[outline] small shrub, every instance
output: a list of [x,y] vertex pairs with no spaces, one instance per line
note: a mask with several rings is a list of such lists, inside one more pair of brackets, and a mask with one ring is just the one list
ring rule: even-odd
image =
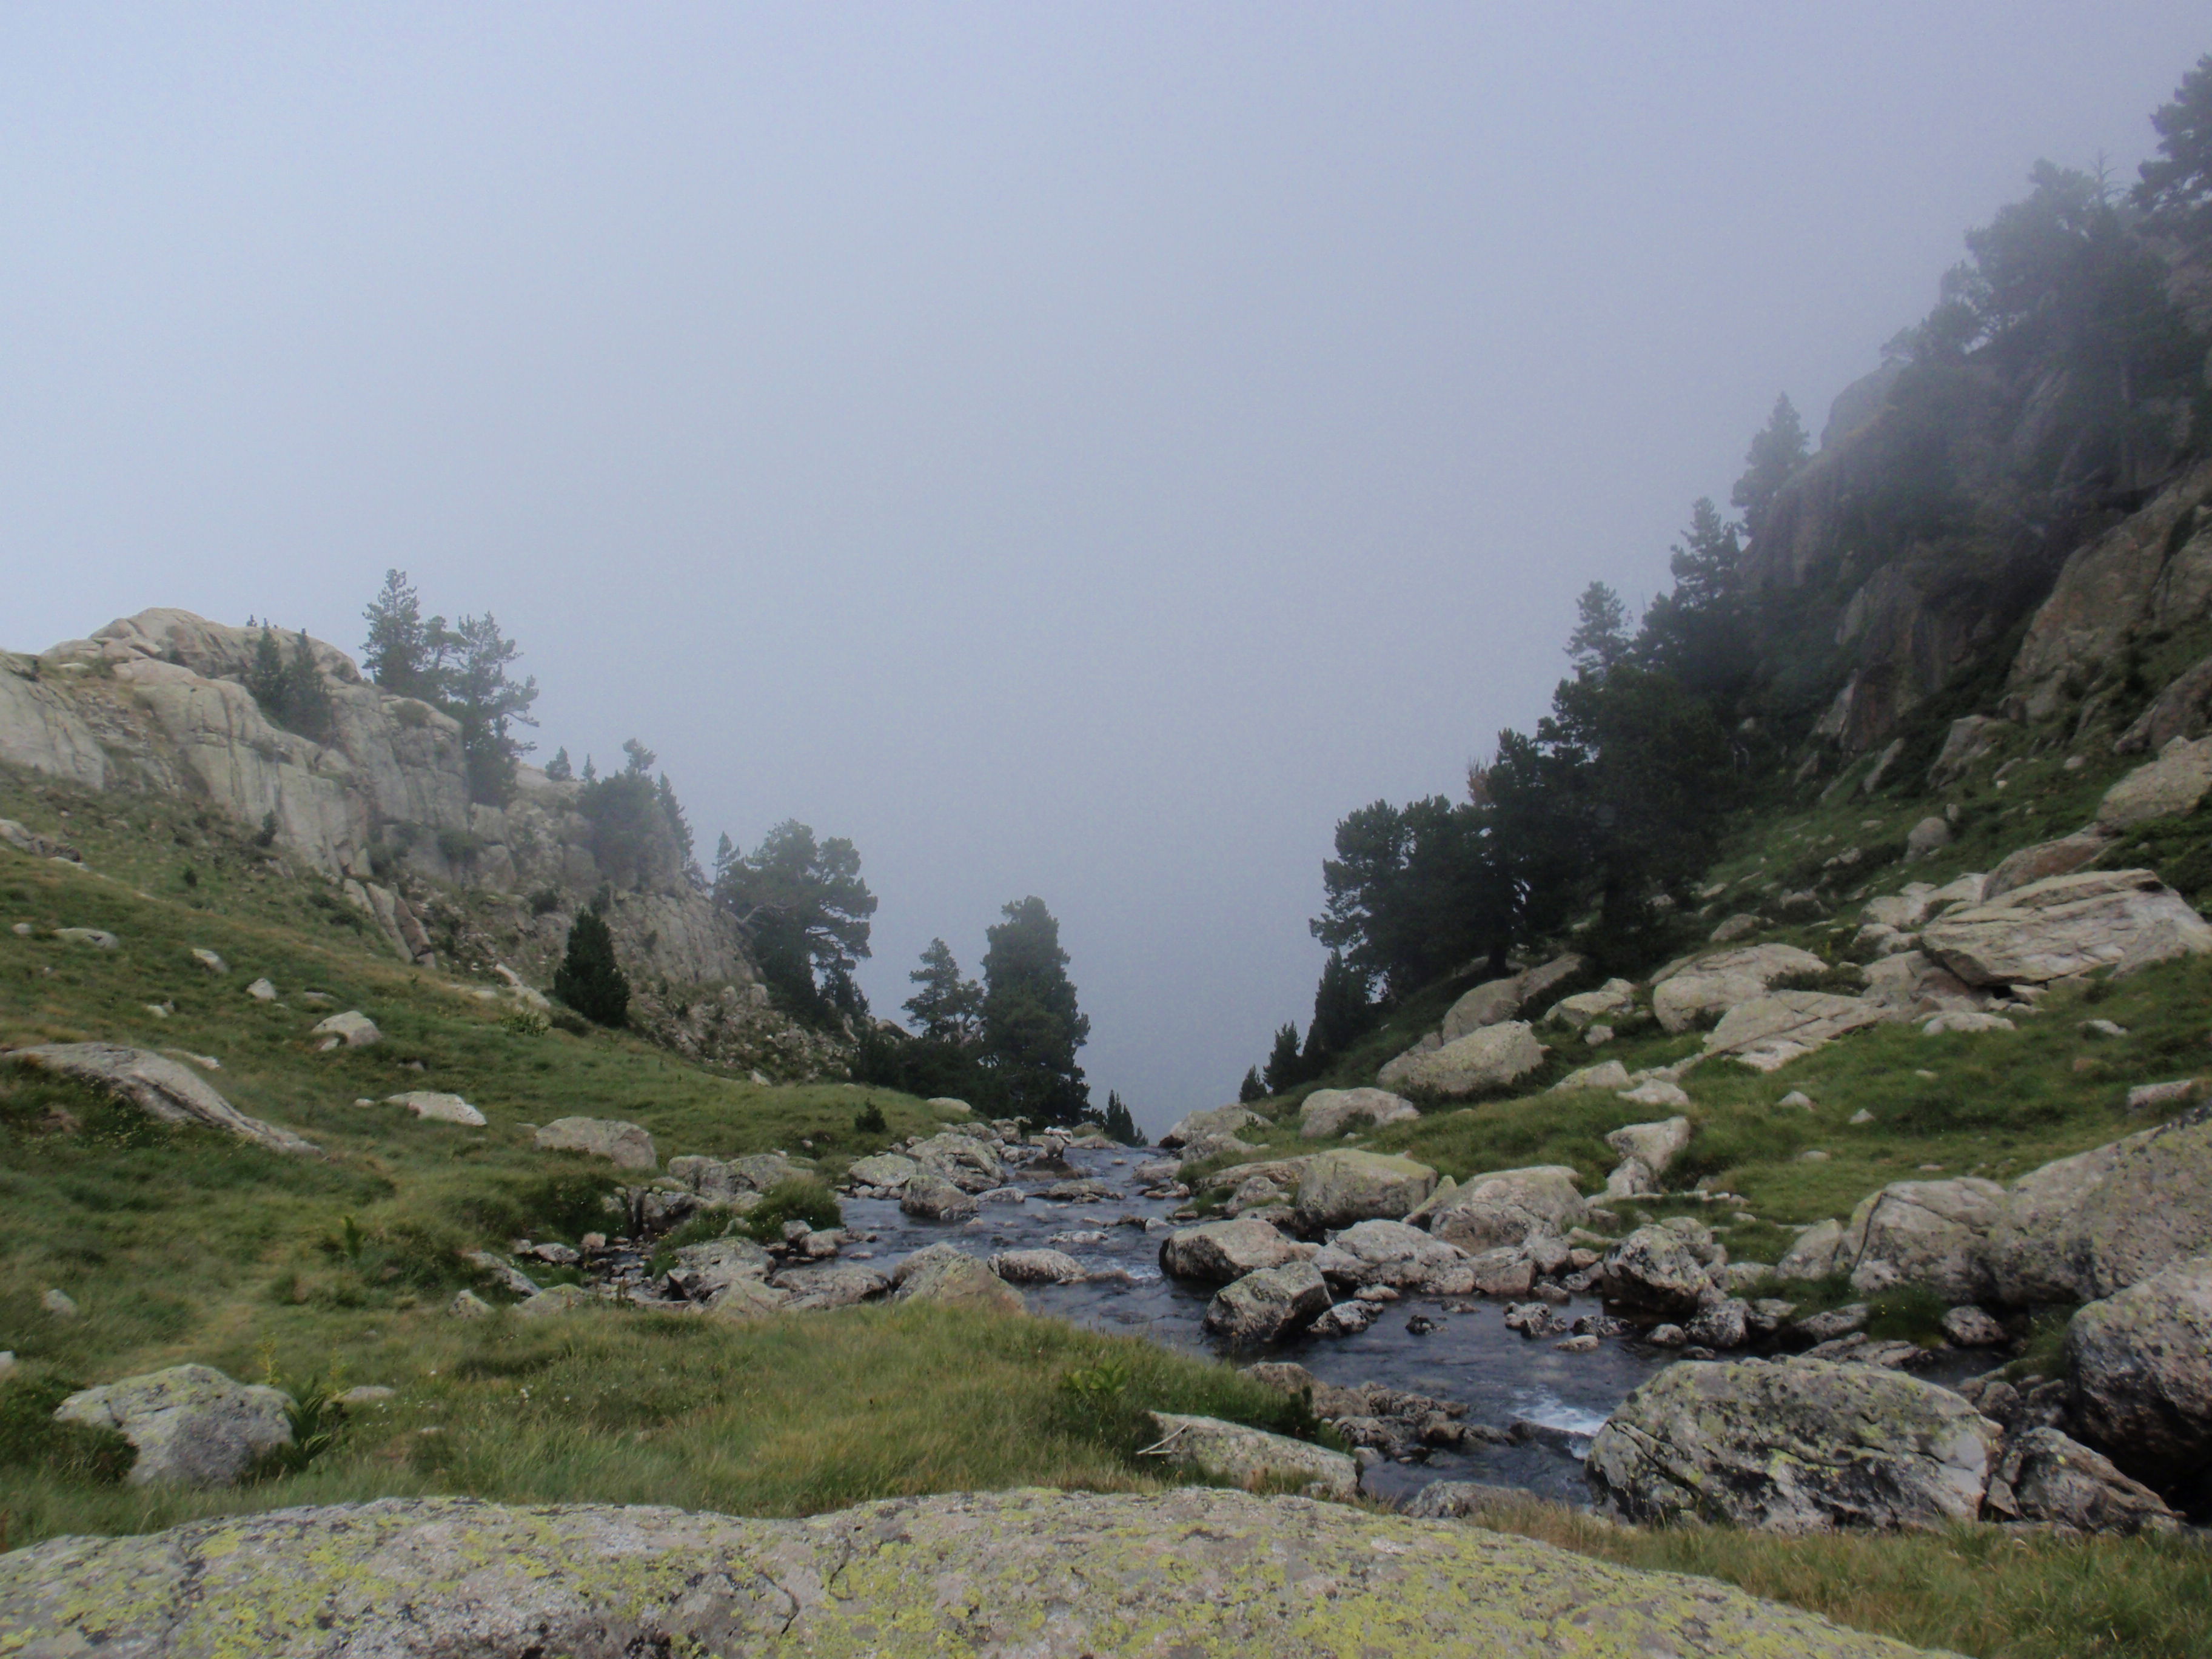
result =
[[344,1387],[340,1370],[303,1380],[279,1376],[270,1350],[264,1348],[264,1382],[291,1397],[285,1413],[292,1437],[289,1443],[275,1446],[262,1453],[247,1475],[249,1480],[276,1479],[299,1473],[338,1443],[347,1412],[338,1398]]
[[867,1136],[878,1136],[889,1133],[888,1122],[878,1103],[871,1099],[865,1105],[862,1110],[854,1116],[854,1127],[858,1133]]
[[448,828],[438,830],[436,842],[441,854],[448,863],[459,866],[471,865],[484,846],[482,838],[469,831]]
[[589,1036],[592,1029],[589,1023],[572,1010],[556,1004],[547,1014],[547,1018],[553,1028],[578,1037]]
[[541,916],[553,912],[560,907],[561,895],[553,888],[544,888],[532,894],[529,899],[530,911],[535,916]]
[[841,1227],[843,1218],[835,1196],[824,1184],[811,1177],[800,1176],[781,1182],[763,1194],[762,1201],[739,1224],[744,1232],[759,1243],[780,1242],[785,1222],[799,1219],[816,1231]]
[[256,847],[265,849],[272,846],[277,836],[280,826],[276,813],[272,810],[266,812],[258,830],[253,837],[253,842]]
[[552,1021],[547,1011],[526,1004],[513,1009],[502,1020],[503,1028],[512,1035],[525,1037],[538,1037],[546,1035],[551,1030]]

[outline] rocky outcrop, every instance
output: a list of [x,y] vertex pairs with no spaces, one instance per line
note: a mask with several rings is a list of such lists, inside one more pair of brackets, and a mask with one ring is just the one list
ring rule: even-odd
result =
[[1990,1268],[1998,1297],[2013,1305],[2086,1301],[2111,1296],[2184,1259],[2212,1252],[2212,1111],[2200,1106],[2165,1124],[2041,1167],[2014,1182],[1989,1243]]
[[[119,1431],[137,1450],[127,1480],[135,1486],[168,1481],[192,1486],[228,1486],[238,1481],[263,1454],[293,1441],[287,1410],[294,1404],[289,1396],[271,1387],[241,1384],[205,1365],[184,1364],[72,1394],[55,1411],[56,1420]],[[0,1633],[6,1630],[4,1611],[0,1611]]]
[[2212,1467],[2212,1256],[2199,1256],[2171,1266],[2126,1290],[2081,1307],[2070,1320],[2066,1334],[2067,1382],[2074,1421],[2129,1474],[2169,1491]]
[[2102,967],[2119,974],[2181,956],[2212,952],[2212,927],[2148,870],[2080,872],[2033,882],[1978,905],[1950,912],[1923,929],[1920,946],[1971,986],[2040,984]]
[[[66,641],[34,658],[0,654],[0,759],[96,790],[140,789],[204,803],[248,831],[270,827],[272,850],[331,879],[404,958],[423,960],[432,944],[396,875],[502,895],[515,957],[547,977],[582,901],[610,879],[621,890],[606,912],[624,963],[684,984],[723,982],[749,993],[756,980],[738,927],[685,878],[672,842],[643,891],[630,871],[602,867],[595,828],[580,810],[583,786],[520,766],[513,796],[498,806],[471,799],[458,723],[426,703],[373,686],[344,653],[318,641],[311,647],[333,706],[329,741],[319,744],[271,723],[245,686],[259,631],[215,623],[181,610],[154,609],[110,624],[88,640]],[[558,902],[549,913],[532,910],[525,896],[546,892]]]
[[1409,1102],[1382,1089],[1358,1088],[1349,1090],[1319,1090],[1308,1096],[1301,1106],[1299,1118],[1301,1136],[1309,1139],[1334,1137],[1355,1127],[1366,1128],[1417,1119],[1419,1110]]
[[1309,1231],[1345,1227],[1370,1218],[1398,1219],[1417,1208],[1433,1189],[1437,1181],[1436,1170],[1407,1158],[1351,1150],[1322,1152],[1306,1160],[1297,1183],[1295,1207],[1299,1226]]
[[1926,1528],[1976,1520],[1998,1454],[2000,1430],[1954,1392],[1882,1368],[1801,1359],[1783,1364],[1747,1360],[1670,1365],[1630,1394],[1596,1436],[1585,1466],[1594,1490],[1607,1510],[1640,1523],[1694,1518],[1797,1534],[1844,1527]]
[[2035,1425],[2009,1440],[1984,1494],[1984,1511],[1989,1519],[2045,1524],[2091,1533],[2178,1532],[2183,1522],[2150,1488],[2128,1477],[2103,1455],[2053,1428]]
[[1829,965],[1819,957],[1793,946],[1769,944],[1705,954],[1668,965],[1653,979],[1652,1010],[1664,1030],[1677,1034],[1707,1018],[1723,1016],[1737,1006],[1765,996],[1778,981],[1824,975]]
[[239,1111],[192,1070],[162,1054],[117,1044],[77,1043],[35,1046],[2,1057],[19,1066],[68,1079],[126,1102],[161,1121],[210,1127],[277,1152],[297,1155],[313,1154],[319,1149],[301,1137]]
[[1386,1089],[1401,1089],[1449,1099],[1461,1099],[1507,1087],[1541,1066],[1546,1051],[1527,1022],[1513,1020],[1486,1026],[1433,1049],[1411,1051],[1391,1062],[1378,1073],[1378,1083]]
[[[1364,1652],[1380,1631],[1413,1630],[1433,1651],[1526,1659],[1571,1650],[1600,1658],[1663,1653],[1681,1659],[1786,1653],[1796,1659],[1900,1659],[1913,1650],[1705,1579],[1638,1571],[1455,1522],[1413,1521],[1314,1501],[1189,1486],[1157,1496],[1030,1491],[889,1500],[800,1520],[747,1520],[641,1506],[505,1507],[465,1498],[408,1498],[209,1520],[152,1534],[56,1540],[0,1559],[0,1630],[31,1659],[71,1651],[155,1655],[251,1648],[305,1656],[474,1655],[477,1659],[685,1652],[872,1653],[889,1659],[951,1653],[1016,1653],[1048,1659],[1105,1653],[1155,1659],[1185,1651],[1232,1656]],[[1317,1465],[1309,1479],[1342,1480],[1341,1465]]]

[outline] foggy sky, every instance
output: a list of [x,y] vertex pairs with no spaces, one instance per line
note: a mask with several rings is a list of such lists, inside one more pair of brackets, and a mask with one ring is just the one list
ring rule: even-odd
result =
[[1502,726],[1533,721],[1560,673],[1575,593],[1595,578],[1646,599],[1696,496],[1726,497],[1750,435],[1785,388],[1817,434],[1829,400],[1933,301],[1937,277],[2039,158],[2132,170],[2154,143],[2146,118],[2212,40],[2202,4],[2004,3],[1932,7],[656,6],[12,7],[0,12],[0,645],[35,649],[157,604],[239,623],[251,612],[358,650],[361,611],[390,565],[409,570],[433,611],[496,612],[542,684],[540,743],[609,763],[632,734],[659,750],[708,854],[721,830],[747,847],[787,816],[856,840],[882,906],[863,988],[894,1014],[919,949],[941,934],[972,972],[1001,903],[1035,892],[1058,915],[1093,1036],[1083,1062],[1150,1127],[1228,1097],[1282,1019],[1305,1020],[1322,955],[1307,933],[1335,819],[1370,799],[1454,792]]

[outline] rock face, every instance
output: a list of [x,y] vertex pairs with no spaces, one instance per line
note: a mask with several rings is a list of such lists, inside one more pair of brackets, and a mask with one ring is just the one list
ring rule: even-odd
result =
[[1971,1178],[1892,1183],[1860,1202],[1850,1218],[1837,1261],[1850,1272],[1853,1289],[1873,1295],[1902,1281],[1929,1285],[1953,1304],[1973,1303],[1989,1296],[1994,1285],[1989,1263],[1990,1236],[2007,1217],[2005,1190],[1995,1182]]
[[2199,1107],[2166,1124],[2043,1166],[2014,1182],[1990,1243],[1990,1268],[1997,1296],[2012,1305],[2092,1300],[2110,1296],[2185,1258],[2212,1252],[2212,1110]]
[[2131,1287],[2081,1307],[2070,1321],[2066,1335],[2068,1382],[2075,1422],[2127,1473],[2168,1490],[2212,1466],[2212,1257],[2200,1256],[2173,1265]]
[[1977,1519],[1997,1453],[2000,1431],[1954,1392],[1879,1367],[1800,1360],[1782,1364],[1750,1360],[1670,1365],[1630,1394],[1595,1438],[1586,1466],[1593,1488],[1607,1508],[1638,1522],[1692,1517],[1785,1533],[1821,1532],[1840,1527],[1932,1527]]
[[1769,944],[1706,954],[1670,966],[1654,979],[1652,1012],[1668,1033],[1678,1033],[1708,1018],[1724,1015],[1729,1009],[1765,995],[1777,980],[1823,975],[1829,965],[1820,957],[1796,947]]
[[226,1486],[238,1481],[262,1453],[293,1440],[287,1413],[292,1400],[273,1387],[240,1384],[210,1366],[185,1364],[72,1394],[54,1412],[58,1420],[119,1431],[137,1451],[127,1479],[133,1486],[172,1481],[195,1486]]
[[69,1079],[128,1102],[158,1120],[172,1123],[194,1123],[216,1128],[273,1151],[290,1154],[313,1154],[318,1148],[301,1137],[240,1112],[195,1073],[175,1060],[149,1051],[106,1042],[40,1046],[21,1049],[4,1058],[21,1066]]
[[1331,1298],[1321,1272],[1310,1261],[1297,1260],[1248,1274],[1223,1286],[1212,1299],[1202,1321],[1206,1330],[1238,1346],[1249,1346],[1273,1341],[1295,1333],[1328,1309]]
[[[1509,1021],[1483,1027],[1435,1049],[1413,1054],[1393,1076],[1377,1076],[1383,1085],[1456,1099],[1508,1086],[1541,1066],[1546,1051],[1526,1021]],[[1384,1073],[1401,1066],[1395,1060]]]
[[1413,1103],[1382,1089],[1361,1088],[1351,1090],[1317,1090],[1302,1103],[1299,1117],[1301,1135],[1308,1139],[1334,1137],[1354,1127],[1366,1127],[1414,1120],[1419,1115]]
[[2122,973],[2174,957],[2212,951],[2212,927],[2148,870],[2081,872],[2035,881],[1977,906],[1949,913],[1923,929],[1921,947],[1970,985],[2039,984],[2100,967]]
[[[319,641],[310,647],[334,706],[331,741],[319,744],[270,723],[244,685],[259,632],[213,623],[181,610],[154,609],[107,625],[92,638],[55,645],[38,662],[0,653],[0,757],[96,789],[142,789],[201,800],[239,824],[256,829],[274,819],[274,850],[337,883],[404,959],[426,959],[431,943],[404,896],[374,877],[370,849],[398,859],[409,875],[513,896],[530,957],[549,975],[580,899],[609,879],[623,890],[608,915],[625,964],[689,983],[731,981],[750,992],[755,977],[736,923],[686,882],[672,842],[641,892],[631,872],[599,867],[593,823],[580,812],[581,784],[550,781],[539,768],[519,767],[515,793],[502,807],[471,800],[457,723],[426,703],[370,685],[345,653]],[[567,901],[541,924],[520,902],[520,895],[551,890]]]
[[1399,1219],[1417,1208],[1436,1187],[1435,1170],[1407,1158],[1351,1150],[1336,1150],[1316,1155],[1304,1162],[1297,1188],[1296,1212],[1302,1229],[1341,1228],[1370,1218]]
[[1243,1218],[1210,1223],[1174,1232],[1163,1243],[1159,1258],[1163,1271],[1172,1277],[1224,1283],[1262,1269],[1274,1267],[1310,1253],[1311,1247],[1297,1244],[1265,1220]]
[[1674,1659],[1786,1653],[1795,1659],[1901,1659],[1913,1650],[1705,1579],[1637,1571],[1474,1527],[1368,1514],[1344,1505],[1192,1486],[1153,1497],[1034,1491],[890,1500],[800,1520],[745,1520],[648,1507],[507,1508],[463,1498],[416,1498],[221,1518],[147,1535],[58,1540],[0,1559],[0,1628],[33,1659],[94,1648],[118,1655],[221,1651],[246,1630],[255,1650],[328,1659],[348,1654],[519,1659],[553,1652],[587,1659],[652,1652],[873,1653],[891,1659],[963,1653],[1168,1659],[1171,1654],[1347,1656],[1370,1650],[1379,1630],[1419,1636],[1399,1649],[1514,1659],[1668,1654]]
[[625,1169],[649,1170],[658,1167],[657,1152],[650,1133],[640,1126],[624,1121],[576,1116],[557,1119],[536,1131],[533,1143],[543,1150],[570,1151],[607,1159]]
[[1425,1218],[1429,1231],[1470,1252],[1522,1244],[1534,1236],[1559,1237],[1588,1219],[1588,1207],[1576,1184],[1576,1172],[1571,1166],[1532,1166],[1474,1176],[1431,1208]]

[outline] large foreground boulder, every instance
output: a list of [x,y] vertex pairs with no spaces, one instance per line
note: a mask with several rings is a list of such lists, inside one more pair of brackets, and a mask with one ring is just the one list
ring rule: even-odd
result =
[[2074,1419],[2083,1436],[2106,1451],[2126,1473],[2166,1491],[2212,1467],[2212,1257],[2199,1257],[2177,1264],[2116,1295],[2084,1305],[2071,1319],[2066,1334],[2067,1373]]
[[221,1130],[270,1150],[289,1154],[313,1154],[319,1149],[302,1138],[240,1112],[190,1068],[161,1054],[119,1044],[89,1042],[36,1046],[15,1051],[3,1058],[19,1066],[64,1078],[125,1101],[161,1121],[179,1124],[192,1123]]
[[1448,1098],[1463,1098],[1506,1087],[1541,1066],[1546,1052],[1527,1022],[1516,1020],[1484,1027],[1436,1048],[1401,1057],[1377,1076],[1385,1086]]
[[1211,1301],[1202,1322],[1206,1331],[1240,1346],[1275,1341],[1302,1329],[1329,1308],[1331,1297],[1322,1274],[1310,1261],[1300,1260],[1251,1273],[1223,1286]]
[[1312,1254],[1313,1247],[1291,1240],[1266,1220],[1239,1218],[1178,1230],[1163,1243],[1159,1259],[1163,1272],[1172,1277],[1223,1283]]
[[1631,1393],[1599,1432],[1588,1455],[1587,1474],[1603,1504],[1627,1519],[1647,1522],[1695,1518],[1786,1533],[1818,1532],[1842,1527],[1933,1527],[1978,1519],[2002,1432],[1955,1392],[1880,1367],[1800,1360],[1784,1364],[1751,1360],[1671,1365]]
[[2182,1260],[2212,1251],[2212,1108],[2198,1107],[2166,1124],[2042,1166],[2014,1182],[1989,1246],[1996,1293],[2012,1305],[2092,1300],[2112,1295]]
[[660,1508],[584,1505],[513,1508],[464,1498],[407,1498],[214,1519],[146,1535],[58,1539],[0,1559],[0,1638],[26,1659],[97,1650],[118,1656],[250,1651],[323,1659],[372,1653],[396,1659],[467,1653],[477,1659],[678,1652],[947,1656],[1018,1653],[1038,1659],[1096,1654],[1156,1659],[1182,1653],[1328,1659],[1371,1653],[1384,1633],[1396,1651],[1482,1655],[1485,1659],[1633,1659],[1787,1654],[1794,1659],[1900,1659],[1914,1650],[1703,1578],[1638,1571],[1456,1522],[1419,1522],[1309,1500],[1192,1487],[1154,1496],[1032,1491],[889,1500],[800,1520],[746,1520]]
[[2085,872],[2035,881],[1975,906],[1951,911],[1923,929],[1920,947],[1970,985],[2040,984],[2101,967],[2119,974],[2176,957],[2212,951],[2212,927],[2149,870]]
[[[192,1486],[230,1486],[245,1475],[261,1455],[293,1440],[287,1411],[295,1402],[274,1387],[241,1384],[209,1366],[185,1364],[72,1394],[54,1412],[58,1420],[120,1431],[137,1450],[127,1480],[133,1486],[169,1481]],[[0,1650],[5,1650],[6,1625],[0,1621]]]
[[1340,1228],[1369,1218],[1398,1219],[1417,1208],[1437,1184],[1434,1170],[1406,1158],[1351,1150],[1338,1150],[1316,1155],[1305,1162],[1297,1187],[1296,1212],[1300,1226],[1307,1229]]

